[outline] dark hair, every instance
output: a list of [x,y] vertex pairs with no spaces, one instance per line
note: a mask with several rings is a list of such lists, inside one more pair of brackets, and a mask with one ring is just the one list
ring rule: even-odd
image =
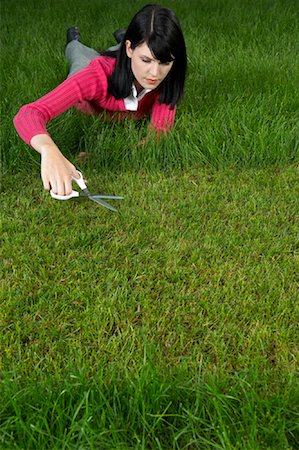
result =
[[117,58],[117,62],[113,72],[108,81],[108,90],[116,99],[125,98],[130,95],[134,77],[131,68],[131,59],[127,56],[126,49],[126,41],[129,40],[133,50],[142,43],[146,43],[156,59],[163,63],[167,62],[174,61],[171,69],[168,75],[158,87],[160,93],[159,100],[160,103],[171,104],[172,109],[182,96],[184,88],[187,62],[186,49],[184,38],[179,22],[176,16],[170,9],[159,6],[155,4],[148,4],[141,9],[132,19],[127,29],[118,52],[103,52],[102,55],[113,56]]

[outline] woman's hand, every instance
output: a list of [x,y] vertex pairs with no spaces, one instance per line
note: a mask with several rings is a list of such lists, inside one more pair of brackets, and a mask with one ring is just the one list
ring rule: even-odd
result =
[[48,190],[52,189],[53,193],[60,195],[69,195],[72,191],[72,182],[71,177],[79,178],[79,174],[78,174],[74,165],[69,162],[62,154],[59,150],[57,151],[53,149],[46,148],[41,151],[41,175],[43,183],[45,189]]
[[46,135],[37,135],[32,138],[31,143],[32,147],[36,149],[41,155],[41,174],[43,185],[46,190],[52,189],[53,193],[60,195],[69,195],[72,191],[72,177],[79,178],[79,175],[74,165],[69,162],[63,155],[50,137]]

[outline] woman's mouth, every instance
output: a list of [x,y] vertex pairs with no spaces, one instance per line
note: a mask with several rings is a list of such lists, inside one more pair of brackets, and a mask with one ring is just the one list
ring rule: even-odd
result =
[[156,79],[146,79],[147,83],[151,84],[155,84],[159,81]]

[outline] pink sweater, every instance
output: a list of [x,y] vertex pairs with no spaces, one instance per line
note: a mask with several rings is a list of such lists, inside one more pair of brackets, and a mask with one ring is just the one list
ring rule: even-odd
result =
[[139,119],[151,112],[151,128],[154,128],[157,132],[168,131],[172,126],[174,121],[176,109],[170,110],[170,105],[159,104],[159,93],[155,90],[148,93],[139,101],[138,108],[136,112],[127,111],[123,99],[117,100],[108,92],[108,77],[112,72],[116,62],[115,58],[101,56],[94,59],[88,66],[67,79],[52,91],[36,101],[22,107],[14,119],[14,125],[21,138],[29,145],[32,137],[38,134],[49,134],[46,129],[47,123],[54,118],[73,106],[87,113],[97,114],[105,110],[110,114],[115,115],[117,119],[129,116]]

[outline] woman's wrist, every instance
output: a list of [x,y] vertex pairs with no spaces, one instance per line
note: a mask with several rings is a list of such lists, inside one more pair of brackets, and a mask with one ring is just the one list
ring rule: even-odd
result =
[[46,143],[41,145],[39,150],[38,150],[41,155],[43,156],[43,155],[51,153],[52,154],[57,153],[61,153],[57,146],[53,143],[54,144],[50,144]]
[[33,148],[42,155],[43,154],[51,152],[51,153],[56,152],[60,152],[58,148],[50,136],[46,135],[37,135],[32,138],[30,143]]

